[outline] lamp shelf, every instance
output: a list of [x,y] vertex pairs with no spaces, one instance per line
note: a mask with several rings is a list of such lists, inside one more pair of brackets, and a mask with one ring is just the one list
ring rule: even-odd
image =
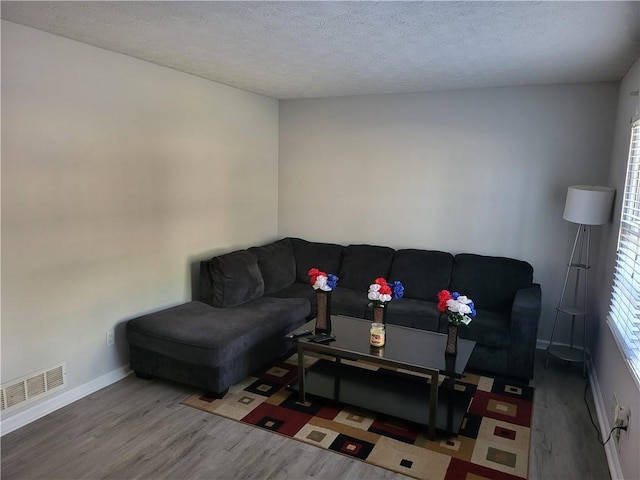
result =
[[572,263],[568,265],[570,268],[574,268],[582,270],[587,270],[591,268],[590,266],[585,264],[579,263]]
[[547,352],[558,359],[574,363],[583,362],[585,353],[583,348],[563,345],[559,345],[555,344],[550,346]]
[[558,311],[567,314],[575,316],[583,316],[587,314],[586,309],[586,308],[582,306],[572,305],[563,305],[559,307],[558,306]]

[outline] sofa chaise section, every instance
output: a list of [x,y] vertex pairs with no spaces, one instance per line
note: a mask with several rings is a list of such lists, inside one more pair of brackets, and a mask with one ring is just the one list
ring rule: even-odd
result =
[[277,298],[264,296],[264,282],[255,255],[247,251],[238,251],[201,263],[201,281],[204,277],[204,284],[201,288],[201,298],[207,301],[193,301],[127,321],[126,331],[129,343],[131,368],[138,376],[165,378],[201,388],[208,395],[220,397],[231,386],[286,352],[288,348],[284,335],[304,323],[311,312],[309,302],[306,298]]

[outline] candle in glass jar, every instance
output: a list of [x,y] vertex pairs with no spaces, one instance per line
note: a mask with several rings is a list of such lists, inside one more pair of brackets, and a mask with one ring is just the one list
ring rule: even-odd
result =
[[384,346],[385,342],[385,328],[384,324],[380,323],[372,323],[370,331],[370,342],[372,346],[379,347]]

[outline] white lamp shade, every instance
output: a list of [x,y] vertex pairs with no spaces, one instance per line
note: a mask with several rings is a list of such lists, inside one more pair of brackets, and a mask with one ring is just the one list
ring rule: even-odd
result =
[[566,220],[575,223],[585,225],[602,225],[608,223],[610,220],[614,197],[615,193],[615,189],[603,186],[579,185],[571,185],[568,189],[563,217]]

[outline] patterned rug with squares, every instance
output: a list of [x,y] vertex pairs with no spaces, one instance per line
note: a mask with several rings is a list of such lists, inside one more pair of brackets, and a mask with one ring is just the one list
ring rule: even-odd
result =
[[[372,412],[309,397],[307,403],[299,404],[297,394],[285,388],[297,377],[297,357],[294,355],[286,360],[277,362],[236,385],[221,399],[214,399],[196,394],[186,399],[183,404],[264,429],[416,478],[433,480],[484,479],[506,480],[527,478],[530,446],[530,432],[533,402],[533,387],[469,373],[456,382],[456,389],[470,393],[472,398],[458,435],[450,438],[439,438],[435,441],[428,440],[426,427]],[[328,361],[307,356],[307,367],[317,361]],[[362,366],[371,370],[371,364]]]

